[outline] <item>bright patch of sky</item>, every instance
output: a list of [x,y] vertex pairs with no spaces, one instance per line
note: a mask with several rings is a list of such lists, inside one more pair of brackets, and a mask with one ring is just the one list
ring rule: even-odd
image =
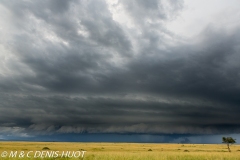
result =
[[189,38],[197,35],[204,29],[210,25],[211,26],[229,29],[234,29],[239,25],[240,21],[239,22],[240,12],[240,1],[236,0],[203,0],[199,1],[195,0],[185,0],[184,3],[184,8],[177,18],[167,23],[166,26],[168,29],[176,34],[180,35],[184,37]]

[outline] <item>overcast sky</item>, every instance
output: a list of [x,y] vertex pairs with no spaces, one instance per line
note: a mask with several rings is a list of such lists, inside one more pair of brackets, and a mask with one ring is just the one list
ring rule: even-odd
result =
[[23,0],[0,0],[0,139],[9,136],[27,137],[44,135],[90,133],[159,134],[240,134],[240,8],[240,0],[111,0],[43,0],[39,1]]

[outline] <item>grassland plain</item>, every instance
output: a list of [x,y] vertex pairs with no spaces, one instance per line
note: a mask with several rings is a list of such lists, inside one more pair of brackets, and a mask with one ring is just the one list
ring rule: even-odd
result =
[[12,151],[18,151],[19,154],[21,150],[26,153],[30,151],[46,151],[50,152],[53,151],[86,151],[83,158],[81,156],[77,158],[46,158],[48,157],[40,158],[33,158],[33,155],[29,158],[25,156],[22,158],[17,157],[15,158],[4,157],[0,157],[1,160],[19,159],[24,160],[29,159],[33,159],[38,160],[38,159],[51,160],[71,159],[72,160],[76,159],[77,160],[81,159],[86,160],[240,160],[240,145],[232,145],[231,147],[232,153],[228,153],[226,145],[222,144],[171,144],[149,143],[80,143],[58,142],[0,142],[0,154],[4,152],[10,153]]

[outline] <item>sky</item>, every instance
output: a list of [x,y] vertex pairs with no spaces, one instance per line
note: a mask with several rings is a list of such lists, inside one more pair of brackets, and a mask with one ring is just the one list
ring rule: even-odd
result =
[[5,140],[13,139],[38,140],[45,140],[54,138],[58,141],[120,141],[151,142],[168,142],[221,143],[221,136],[228,135],[240,138],[240,20],[240,0],[234,0],[130,0],[44,0],[40,1],[22,0],[0,0],[0,139]]

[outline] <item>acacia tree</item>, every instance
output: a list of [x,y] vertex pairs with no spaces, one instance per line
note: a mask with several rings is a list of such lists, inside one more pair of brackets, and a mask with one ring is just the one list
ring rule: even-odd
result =
[[229,153],[230,152],[231,152],[229,145],[236,143],[235,139],[234,139],[231,137],[222,137],[222,143],[228,144],[227,145]]

